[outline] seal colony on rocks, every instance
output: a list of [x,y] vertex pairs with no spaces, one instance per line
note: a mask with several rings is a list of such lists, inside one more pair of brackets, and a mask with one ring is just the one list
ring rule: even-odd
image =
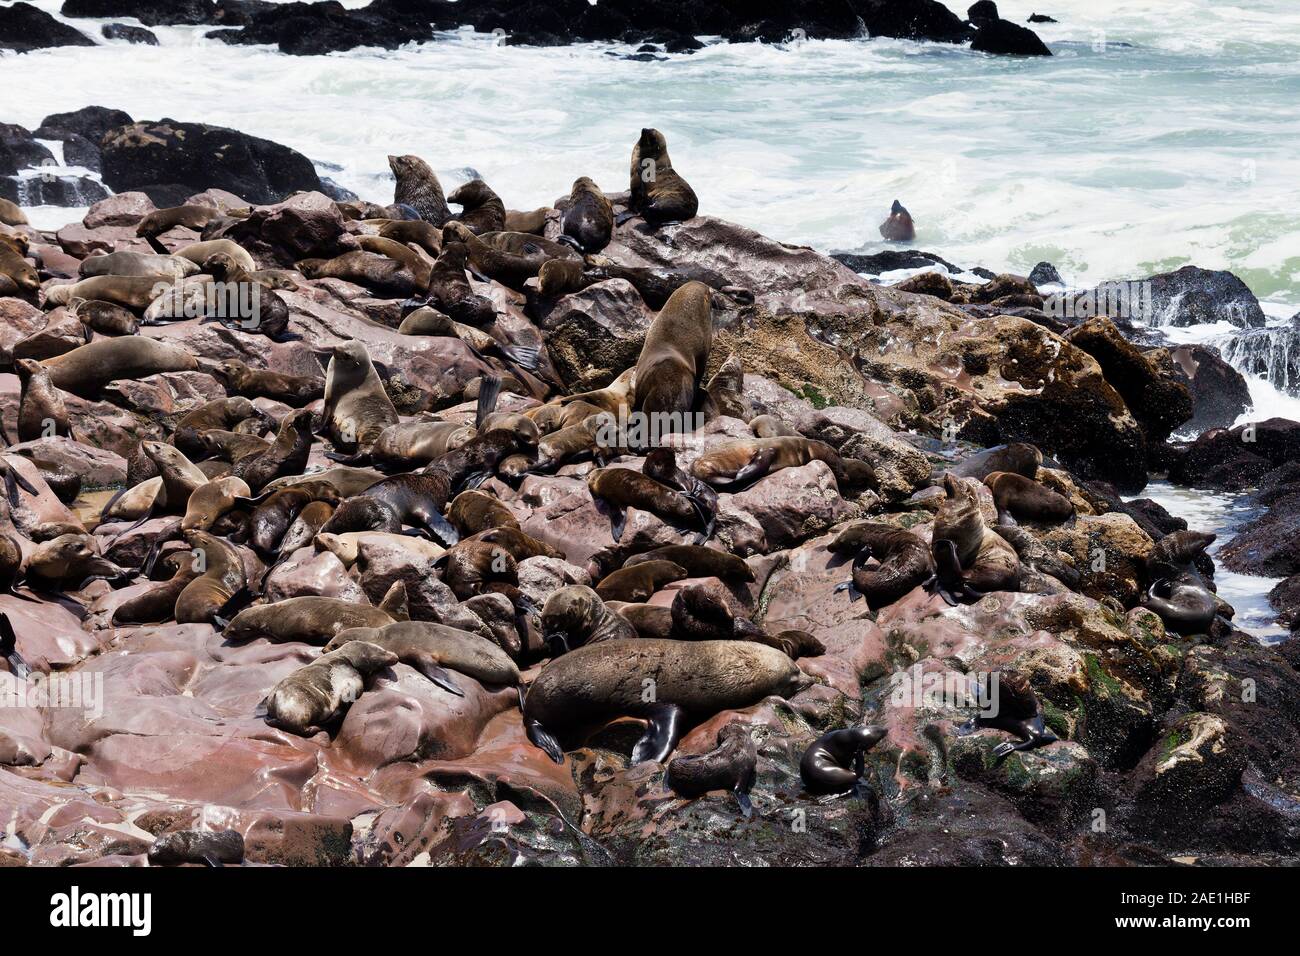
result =
[[[1223,853],[1244,827],[1282,860],[1297,857],[1278,784],[1300,770],[1300,742],[1278,702],[1300,697],[1292,664],[1236,628],[1233,609],[1215,591],[1209,536],[1185,530],[1152,502],[1128,500],[1156,468],[1195,477],[1220,464],[1262,480],[1300,441],[1289,423],[1261,424],[1256,443],[1225,430],[1190,444],[1167,440],[1186,393],[1155,348],[1117,371],[1112,352],[1037,313],[1033,283],[1004,275],[965,304],[868,282],[825,257],[704,215],[667,157],[666,138],[647,128],[634,151],[657,175],[609,194],[580,170],[554,171],[556,203],[522,217],[474,173],[448,202],[429,163],[394,156],[397,203],[337,202],[310,191],[267,206],[220,194],[174,197],[143,229],[167,251],[148,252],[135,236],[153,206],[119,194],[63,234],[6,226],[5,356],[20,379],[0,401],[15,448],[0,456],[0,672],[112,673],[102,721],[51,711],[0,722],[0,791],[19,767],[26,801],[0,854],[37,863],[94,863],[106,856],[147,859],[150,841],[113,831],[114,855],[96,837],[109,813],[189,832],[200,806],[228,806],[245,848],[178,837],[156,861],[282,862],[270,833],[315,862],[366,863],[395,828],[434,863],[518,860],[708,861],[829,863],[1011,859],[1049,865],[1091,854],[1127,862],[1175,852]],[[154,282],[185,297],[223,276],[276,294],[283,335],[163,311]],[[998,674],[1003,708],[964,727],[965,705],[907,692],[911,669],[958,689]],[[473,822],[493,804],[517,804],[532,823],[501,834]],[[1086,832],[1073,807],[1114,806],[1117,835]],[[1170,801],[1190,807],[1175,838],[1146,824]],[[1250,709],[1215,691],[1249,679],[1266,691]],[[791,844],[783,826],[766,825],[793,809],[813,824]],[[201,794],[177,768],[202,765]]]

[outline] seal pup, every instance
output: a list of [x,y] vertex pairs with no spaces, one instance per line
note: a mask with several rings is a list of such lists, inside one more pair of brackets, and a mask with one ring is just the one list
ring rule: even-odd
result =
[[874,469],[866,462],[841,456],[829,444],[804,437],[782,436],[769,438],[741,439],[711,450],[699,456],[691,466],[691,474],[716,488],[739,489],[782,468],[799,467],[816,460],[826,463],[842,488],[858,487],[872,483],[875,477]]
[[353,628],[342,631],[325,646],[328,653],[345,646],[348,642],[363,641],[392,652],[400,662],[414,668],[438,686],[457,696],[464,696],[464,692],[447,672],[447,668],[471,677],[485,685],[517,687],[521,682],[518,667],[503,650],[485,637],[456,628],[427,621],[405,621],[374,628]]
[[275,440],[266,448],[240,458],[235,462],[231,472],[236,476],[245,480],[253,492],[261,493],[270,482],[282,476],[296,474],[306,467],[313,439],[313,413],[307,409],[300,409],[282,419]]
[[173,616],[177,599],[185,587],[199,574],[192,553],[186,550],[172,551],[162,559],[164,567],[172,569],[170,577],[149,590],[124,602],[115,609],[112,618],[113,625],[118,626],[136,624],[157,624],[170,620]]
[[562,234],[560,241],[568,242],[582,253],[597,253],[610,243],[614,224],[614,214],[612,205],[594,181],[588,177],[581,177],[573,183],[567,206],[562,215]]
[[118,581],[132,576],[130,572],[104,557],[95,550],[92,536],[82,533],[68,532],[38,543],[28,558],[24,571],[26,582],[34,589],[59,593],[65,584],[72,585],[72,590],[79,590],[94,580]]
[[914,224],[911,216],[898,200],[893,200],[889,216],[879,226],[880,235],[887,241],[905,242],[914,240],[915,236]]
[[692,188],[675,170],[668,153],[665,136],[657,129],[643,128],[639,139],[632,152],[630,175],[630,191],[629,210],[640,214],[653,227],[682,222],[694,217],[698,211],[698,199]]
[[430,222],[418,220],[385,220],[378,227],[378,235],[383,238],[392,240],[406,246],[417,245],[435,259],[440,254],[442,246],[442,234],[440,226],[436,227]]
[[711,791],[726,790],[734,794],[746,818],[752,817],[753,807],[749,795],[756,777],[757,749],[749,727],[738,721],[733,721],[720,729],[715,737],[715,748],[707,753],[674,757],[667,765],[666,783],[678,795],[689,798],[699,797]]
[[242,503],[248,503],[251,492],[248,484],[239,477],[229,476],[209,481],[195,489],[189,497],[181,523],[182,531],[194,530],[209,531],[219,518]]
[[691,578],[715,577],[725,582],[736,584],[755,583],[754,572],[746,562],[734,554],[717,549],[693,545],[669,545],[631,556],[624,562],[623,567],[631,567],[650,561],[668,561],[683,567]]
[[596,591],[586,586],[574,585],[560,588],[552,592],[544,603],[541,613],[541,622],[543,637],[552,657],[557,657],[577,647],[612,640],[635,640],[638,632],[627,620],[609,609]]
[[311,736],[333,723],[351,703],[358,699],[365,689],[365,678],[374,672],[397,663],[397,655],[386,649],[359,641],[351,641],[295,671],[276,685],[260,707],[258,712],[272,725],[301,736]]
[[833,730],[822,735],[809,746],[800,761],[800,774],[805,790],[815,794],[834,794],[850,792],[864,797],[862,778],[865,772],[865,753],[887,736],[886,727],[869,725]]
[[710,419],[720,416],[734,417],[746,422],[755,417],[752,405],[744,394],[744,375],[743,366],[738,356],[732,354],[705,385],[708,401],[706,405]]
[[605,605],[631,624],[640,638],[673,639],[673,630],[671,607],[662,605],[643,603],[632,603],[617,601],[608,601]]
[[580,746],[591,733],[621,716],[647,720],[648,727],[631,752],[632,765],[648,760],[662,761],[672,751],[685,728],[724,710],[744,708],[772,694],[788,698],[811,683],[788,656],[777,650],[757,644],[726,641],[686,642],[654,639],[600,642],[576,649],[548,663],[528,688],[521,707],[528,739],[558,763],[564,763],[564,741]]
[[323,596],[307,595],[243,609],[231,619],[223,631],[223,637],[229,642],[243,642],[261,638],[273,643],[299,642],[319,646],[324,645],[345,630],[357,628],[380,628],[408,617],[407,594],[401,581],[395,583],[377,607]]
[[206,449],[200,437],[208,430],[225,430],[234,429],[247,419],[254,418],[263,423],[268,419],[248,398],[236,397],[212,400],[184,415],[176,422],[172,443],[187,456],[200,454]]
[[[915,588],[928,582],[935,575],[930,546],[917,535],[890,525],[872,522],[861,522],[852,525],[839,533],[827,548],[834,554],[853,554],[852,579],[836,586],[835,592],[852,589],[857,597],[865,597],[871,610],[878,610],[900,599]],[[872,567],[868,562],[873,559],[878,563]]]
[[462,213],[454,218],[476,235],[505,230],[506,209],[503,201],[482,179],[473,179],[456,189],[448,198],[448,202],[462,206]]
[[462,492],[453,499],[449,508],[447,517],[463,537],[469,537],[483,531],[495,528],[510,528],[519,529],[518,520],[506,505],[493,495],[473,488]]
[[466,444],[475,437],[476,431],[473,427],[445,421],[422,421],[396,424],[388,427],[380,434],[371,450],[371,457],[376,464],[390,468],[424,466],[449,452]]
[[994,471],[986,476],[982,482],[991,490],[998,513],[999,524],[1010,524],[1020,520],[1054,524],[1064,522],[1075,516],[1075,507],[1069,499],[1035,480],[1014,472]]
[[718,500],[716,491],[705,482],[678,467],[675,450],[668,447],[660,447],[649,450],[642,468],[642,473],[647,477],[685,495],[695,508],[704,526],[702,541],[713,536],[717,516]]
[[189,830],[168,832],[159,835],[147,851],[147,858],[150,866],[177,866],[185,864],[202,864],[213,868],[242,863],[246,845],[241,834],[237,830],[226,829],[218,831],[205,831]]
[[636,603],[645,601],[668,584],[685,578],[689,575],[685,568],[670,561],[650,561],[629,567],[622,568],[609,574],[596,584],[595,591],[603,601],[620,601]]
[[328,365],[324,398],[324,416],[329,435],[338,449],[367,451],[385,428],[398,423],[399,418],[363,343],[353,340],[336,345]]
[[1013,525],[999,525],[992,530],[1009,542],[1015,549],[1022,566],[1040,574],[1052,576],[1072,590],[1078,590],[1082,575],[1061,552],[1053,550],[1044,544],[1035,536],[1023,528]]
[[48,369],[33,359],[17,359],[13,364],[20,383],[17,423],[17,436],[20,443],[56,436],[71,437],[70,419],[62,393],[52,385]]
[[260,554],[268,554],[276,550],[288,530],[301,512],[312,503],[319,501],[333,506],[341,500],[339,493],[330,483],[321,481],[308,481],[300,484],[263,493],[254,505],[251,516],[251,543]]
[[437,176],[425,161],[414,155],[388,155],[388,163],[396,180],[394,202],[412,207],[422,219],[440,228],[453,218],[445,198],[443,190]]
[[635,410],[644,414],[660,416],[660,430],[687,431],[685,424],[696,403],[696,390],[707,363],[712,343],[712,316],[711,295],[707,286],[699,282],[690,282],[676,291],[652,321],[635,368]]
[[139,327],[139,320],[131,311],[113,303],[97,300],[90,300],[74,297],[69,301],[68,308],[72,313],[89,331],[107,336],[128,336],[137,334]]
[[190,547],[197,576],[183,588],[177,598],[173,616],[178,624],[195,623],[212,624],[218,628],[225,623],[218,615],[235,596],[245,590],[247,581],[243,560],[235,549],[221,538],[205,531],[188,531],[183,534]]
[[964,480],[948,473],[943,480],[946,496],[934,521],[931,546],[937,572],[932,585],[948,604],[955,605],[961,600],[975,601],[992,591],[1016,591],[1020,585],[1020,564],[1014,546],[985,526],[975,489]]
[[610,515],[612,537],[616,543],[620,541],[626,526],[626,509],[633,508],[649,512],[664,521],[688,526],[696,524],[708,526],[707,518],[689,497],[631,469],[618,467],[597,469],[587,476],[587,484],[589,492],[598,509]]
[[[1022,674],[1014,671],[1003,671],[995,674],[988,674],[971,682],[972,693],[981,711],[967,723],[957,729],[957,733],[963,736],[985,728],[1001,730],[1012,734],[1020,739],[1020,743],[1003,742],[993,749],[996,768],[1013,752],[1035,749],[1060,740],[1057,736],[1045,727],[1038,699],[1029,682]],[[992,686],[994,679],[998,683],[995,691]]]
[[431,304],[455,321],[472,326],[481,326],[489,324],[495,320],[495,308],[490,299],[474,292],[468,281],[466,273],[469,267],[469,249],[463,242],[446,242],[432,267],[427,291],[428,300],[420,304]]
[[242,268],[250,272],[257,270],[257,265],[251,254],[240,245],[232,240],[223,238],[196,242],[175,250],[172,255],[189,260],[199,266],[214,255],[223,254],[230,256],[233,261]]

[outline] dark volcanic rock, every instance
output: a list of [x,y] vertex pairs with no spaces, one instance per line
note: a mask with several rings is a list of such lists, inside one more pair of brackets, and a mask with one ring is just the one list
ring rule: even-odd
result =
[[212,0],[65,0],[61,12],[66,17],[116,18],[121,17],[135,18],[147,26],[168,25],[194,25],[214,22],[216,10]]
[[0,175],[11,175],[23,168],[36,166],[53,161],[53,156],[47,148],[36,141],[32,132],[15,124],[0,124]]
[[319,178],[310,160],[288,147],[226,128],[164,119],[157,122],[137,123],[111,130],[103,139],[103,177],[115,191],[138,190],[149,192],[148,187],[159,184],[178,184],[194,192],[210,188],[225,189],[257,205],[278,202],[292,192],[321,189]]
[[997,54],[1032,56],[1052,56],[1051,51],[1033,31],[1027,28],[1003,19],[981,22],[971,44],[972,51]]
[[905,39],[958,43],[964,42],[972,36],[971,28],[943,4],[934,0],[864,0],[859,6],[859,12],[871,36],[882,36]]
[[94,41],[78,30],[59,21],[49,14],[26,2],[21,2],[0,8],[0,49],[10,49],[20,52],[62,46],[94,46]]
[[[316,55],[368,46],[393,49],[407,43],[432,39],[430,21],[437,10],[449,9],[440,4],[402,3],[373,3],[358,10],[346,10],[338,2],[267,4],[223,12],[222,24],[241,24],[240,29],[218,31],[208,35],[230,44],[277,44],[282,52],[297,55]],[[455,26],[449,19],[443,26]]]
[[1030,282],[1037,286],[1048,284],[1062,284],[1062,279],[1056,267],[1049,262],[1043,261],[1035,265],[1028,276]]
[[151,31],[146,28],[117,23],[103,25],[101,32],[106,39],[115,40],[123,40],[135,44],[158,46],[159,42],[157,36]]
[[1194,410],[1193,417],[1186,427],[1198,433],[1208,429],[1229,427],[1252,403],[1248,385],[1242,374],[1222,359],[1215,349],[1201,345],[1185,345],[1174,349],[1171,354],[1177,368],[1189,384]]
[[1184,446],[1169,469],[1170,481],[1191,487],[1236,491],[1253,487],[1270,472],[1295,460],[1300,442],[1300,424],[1274,417],[1266,421],[1228,429],[1213,429],[1202,434],[1190,445]]
[[955,274],[964,271],[959,267],[932,253],[909,250],[887,250],[883,252],[872,254],[835,253],[830,257],[840,262],[855,272],[874,275],[900,269],[927,268],[933,265],[941,265],[948,273]]
[[34,135],[44,139],[64,139],[70,134],[80,135],[90,142],[99,145],[105,133],[114,128],[131,124],[133,121],[130,115],[121,110],[98,106],[88,106],[79,110],[63,113],[52,114],[45,117]]

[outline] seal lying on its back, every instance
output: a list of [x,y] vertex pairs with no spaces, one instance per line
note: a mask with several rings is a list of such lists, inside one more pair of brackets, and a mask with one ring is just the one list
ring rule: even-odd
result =
[[746,642],[724,641],[685,642],[653,639],[604,642],[579,648],[549,663],[529,687],[523,703],[524,722],[529,739],[558,763],[563,763],[563,740],[580,746],[589,734],[621,716],[647,719],[648,729],[633,749],[631,763],[664,759],[676,745],[685,726],[726,710],[747,707],[772,694],[788,698],[811,683],[788,656],[773,648]]

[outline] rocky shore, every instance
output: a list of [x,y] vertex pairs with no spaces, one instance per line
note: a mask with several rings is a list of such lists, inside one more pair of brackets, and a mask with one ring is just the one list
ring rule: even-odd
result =
[[[89,143],[114,194],[54,233],[7,222],[0,235],[34,279],[0,298],[0,415],[7,439],[0,536],[16,548],[12,587],[1,594],[0,690],[81,681],[93,700],[0,706],[0,812],[9,822],[0,864],[131,866],[202,859],[160,851],[177,833],[237,831],[218,856],[226,863],[353,865],[920,865],[1296,863],[1300,852],[1300,642],[1267,647],[1232,625],[1233,609],[1218,600],[1209,627],[1181,630],[1152,608],[1151,591],[1174,563],[1212,590],[1215,565],[1201,553],[1175,554],[1185,523],[1137,495],[1155,473],[1193,488],[1254,489],[1270,509],[1223,553],[1230,569],[1289,578],[1275,593],[1284,620],[1300,622],[1294,475],[1300,423],[1276,420],[1230,429],[1246,401],[1239,376],[1209,349],[1152,344],[1159,328],[1067,306],[1046,265],[1031,278],[991,271],[977,284],[939,256],[903,250],[872,262],[795,247],[709,215],[651,227],[621,190],[607,193],[620,220],[585,268],[635,270],[562,293],[484,275],[486,258],[457,277],[491,307],[477,326],[435,320],[437,334],[399,332],[432,283],[410,245],[377,242],[410,214],[382,197],[327,196],[311,164],[290,150],[228,130],[91,109],[46,119],[41,138]],[[266,720],[266,698],[318,657],[332,632],[307,640],[244,634],[230,618],[304,597],[445,627],[489,647],[531,687],[568,656],[544,621],[548,599],[565,588],[600,587],[631,559],[661,547],[694,545],[706,533],[705,547],[741,558],[745,571],[726,580],[673,573],[638,600],[637,636],[711,594],[740,642],[778,648],[801,688],[691,717],[664,760],[629,761],[644,723],[618,719],[552,761],[525,723],[516,687],[401,660],[357,671],[362,693],[340,701],[325,729],[296,730]],[[456,451],[396,464],[344,440],[320,394],[359,343],[400,423],[479,425],[478,397],[496,381],[512,435],[531,420],[545,443],[567,396],[593,390],[613,401],[666,305],[648,292],[648,274],[710,287],[712,338],[698,384],[710,400],[702,427],[665,438],[681,470],[772,427],[819,444],[810,461],[777,465],[748,484],[717,486],[709,531],[632,506],[619,536],[588,482],[597,467],[643,471],[645,449],[594,449],[546,464],[531,446],[455,482],[445,516],[461,540],[523,543],[478,583],[460,578],[433,521],[352,539],[279,527],[267,542],[257,509],[303,473],[327,514],[391,476],[439,471]],[[846,583],[884,563],[844,548],[866,521],[935,545],[955,496],[969,496],[985,530],[1015,544],[1017,585],[948,602],[944,572],[874,606]],[[282,327],[166,312],[162,293],[106,309],[58,290],[96,271],[104,254],[169,252],[192,264],[162,284],[202,289],[226,265],[192,249],[223,240]],[[1162,327],[1222,314],[1244,329],[1257,323],[1258,304],[1235,276],[1189,268],[1145,281]],[[230,605],[183,623],[169,601],[155,621],[131,622],[123,608],[180,580],[192,548],[232,555]],[[1003,728],[967,724],[972,709],[924,687],[964,688],[987,673],[1021,680],[1044,731],[1026,750]],[[728,785],[687,796],[666,768],[676,759],[722,751],[737,724],[754,747],[748,814]],[[865,725],[882,729],[852,793],[816,793],[801,761],[826,733]],[[1065,500],[1070,518],[1009,517],[985,450],[1021,442],[1042,451],[1024,480]],[[155,364],[101,386],[56,371],[124,339]],[[238,364],[294,377],[301,398],[242,384]],[[305,423],[277,471],[251,471],[246,460]],[[23,412],[44,378],[57,415],[52,435]],[[567,193],[538,217],[539,240],[563,236]],[[889,287],[858,274],[919,264],[929,270]],[[151,478],[173,488],[153,508],[128,509]],[[146,220],[166,206],[196,207],[171,228],[152,229]],[[192,502],[226,493],[199,539]],[[233,5],[167,4],[168,15],[206,17]],[[150,4],[68,2],[92,15]],[[1192,443],[1170,439],[1193,420],[1208,428]],[[5,146],[22,159],[23,131],[10,127]],[[846,462],[866,467],[870,480],[849,484]],[[456,232],[435,231],[441,265]],[[555,170],[557,195],[583,170]],[[83,287],[109,297],[132,285]]]
[[[798,0],[794,2],[754,2],[750,0],[603,0],[593,7],[587,0],[376,0],[359,9],[346,9],[338,2],[272,3],[261,0],[66,0],[60,12],[67,18],[134,18],[146,25],[212,25],[211,38],[233,44],[272,44],[288,55],[313,55],[365,47],[394,49],[407,43],[433,40],[435,32],[470,27],[485,33],[500,33],[511,44],[553,46],[584,42],[621,42],[647,45],[642,53],[689,53],[702,46],[698,36],[718,36],[732,42],[784,42],[794,39],[846,39],[871,36],[972,45],[972,49],[992,54],[1052,55],[1032,29],[1001,18],[992,0],[978,0],[963,19],[938,0]],[[0,11],[0,49],[30,50],[57,46],[94,44],[89,36],[22,1]],[[105,37],[148,43],[157,39],[149,30],[116,24],[105,26]]]

